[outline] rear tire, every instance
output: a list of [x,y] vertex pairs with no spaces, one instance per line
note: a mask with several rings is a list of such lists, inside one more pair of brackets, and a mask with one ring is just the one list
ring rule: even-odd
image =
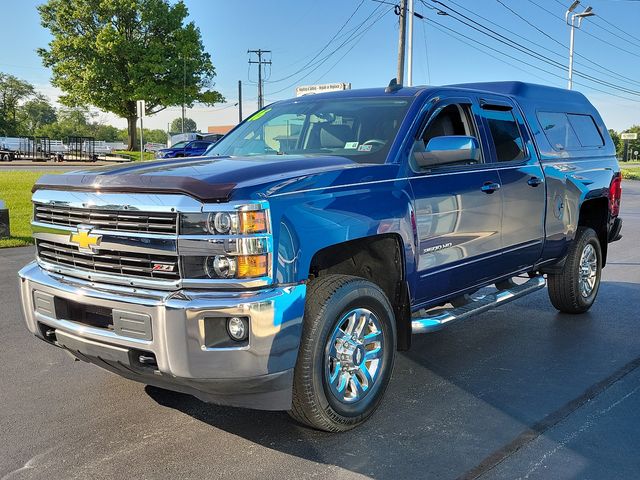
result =
[[378,407],[391,377],[396,349],[396,328],[392,306],[383,291],[376,285],[362,278],[344,275],[329,275],[313,280],[308,286],[301,343],[294,375],[292,409],[288,412],[295,420],[317,429],[332,432],[347,431],[366,421]]
[[595,231],[591,228],[579,227],[574,240],[570,245],[568,255],[562,271],[558,273],[548,274],[548,289],[549,297],[553,306],[561,312],[575,314],[586,312],[592,305],[597,295],[601,279],[602,257],[600,243]]

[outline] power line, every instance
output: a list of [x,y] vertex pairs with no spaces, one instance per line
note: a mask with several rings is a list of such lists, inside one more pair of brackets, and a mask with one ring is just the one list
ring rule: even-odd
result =
[[[270,92],[270,95],[274,95],[289,89],[306,78],[319,68],[330,58],[346,45],[365,33],[387,13],[392,10],[390,9],[384,11],[370,23],[362,31],[353,34],[333,50],[322,58],[320,61],[316,62],[315,66],[301,77],[298,78],[293,82],[285,87],[274,92]],[[365,20],[355,28],[355,33],[356,32],[369,21],[382,5],[380,3]]]
[[[589,68],[593,68],[601,74],[618,80],[622,80],[633,83],[640,86],[640,81],[634,79],[611,70],[602,67],[601,65],[576,51],[574,54],[584,60],[584,62],[576,61],[576,64]],[[558,40],[541,29],[507,5],[501,0],[496,0],[499,4],[540,33],[566,50],[570,49],[562,42]],[[499,27],[499,25],[484,17],[478,14],[475,15]],[[540,45],[540,47],[547,51],[554,53],[555,55],[562,56],[556,52]],[[522,36],[512,31],[502,27],[505,30],[522,38]],[[452,3],[468,11],[469,10],[461,6],[452,0],[448,0]],[[590,63],[589,67],[583,62]]]
[[[451,28],[425,17],[425,21],[430,22],[435,29],[483,53],[516,69],[529,74],[546,82],[547,78],[541,76],[526,70],[476,46],[481,45],[493,52],[499,53],[504,56],[534,68],[538,71],[541,71],[553,76],[564,80],[564,77],[552,72],[542,69],[538,66],[525,61],[521,59],[503,52],[492,47],[471,37],[461,33]],[[457,37],[462,37],[469,40],[468,42]]]
[[[583,33],[601,42],[635,57],[640,58],[640,55],[637,53],[614,44],[588,31],[583,29]],[[564,23],[566,23],[564,18],[557,15],[553,12],[542,6],[534,0],[527,0],[549,14],[558,19]]]
[[[449,6],[438,0],[432,0],[433,2],[443,6],[447,11],[442,11],[449,17],[495,40],[523,53],[562,70],[566,72],[567,68],[563,64],[544,55],[508,37],[507,37],[461,13]],[[580,71],[575,70],[573,74],[608,87],[616,89],[629,94],[640,96],[640,91],[635,90],[616,84],[607,81]],[[468,21],[465,21],[448,12],[452,12]]]
[[307,63],[299,69],[291,74],[276,80],[271,81],[270,83],[278,83],[289,79],[304,71],[307,68],[324,52],[339,35],[359,10],[362,5],[364,4],[365,0],[361,0],[355,9],[347,19],[338,30],[322,48]]
[[422,25],[423,35],[425,54],[425,59],[427,76],[427,80],[428,84],[431,84],[431,73],[429,57],[427,43],[427,36],[425,23],[424,22],[420,25]]
[[[525,70],[478,47],[477,45],[481,45],[491,51],[499,54],[523,64],[534,68],[536,72],[542,72],[562,80],[566,80],[563,76],[545,69],[539,66],[526,61],[521,58],[513,56],[498,49],[437,22],[429,18],[425,17],[423,21],[431,23],[434,28],[463,43],[495,59],[542,80],[546,81],[546,79],[534,73]],[[619,98],[640,103],[640,100],[627,97],[607,91],[576,81],[573,82],[586,88]],[[470,41],[467,42],[455,36],[458,35]]]
[[365,33],[371,29],[375,24],[392,10],[386,10],[373,21],[365,30],[358,34],[358,38],[354,40],[352,45],[323,75],[313,82],[317,83],[337,66],[355,47],[362,39]]
[[[627,36],[632,38],[640,42],[640,38],[636,37],[630,33],[622,29],[616,25],[610,22],[603,17],[599,14],[593,19],[597,21],[592,20],[591,23],[597,27],[626,42],[636,47],[640,47],[640,43],[631,42],[631,41],[605,27],[599,24],[597,20],[600,20],[616,29]],[[553,0],[564,8],[568,7],[559,0]]]

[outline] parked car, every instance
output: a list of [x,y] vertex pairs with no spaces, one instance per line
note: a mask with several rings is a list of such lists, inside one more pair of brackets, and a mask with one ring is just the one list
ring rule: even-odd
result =
[[184,142],[179,142],[172,146],[167,148],[160,149],[156,151],[156,158],[171,158],[184,157],[201,156],[213,142],[202,140],[194,140],[196,141]]
[[216,158],[121,166],[42,177],[34,187],[36,259],[20,271],[22,299],[28,329],[41,339],[126,378],[194,395],[211,403],[270,410],[286,410],[301,423],[329,431],[346,431],[368,419],[380,403],[392,373],[396,351],[410,348],[412,334],[430,333],[543,288],[547,282],[551,304],[562,313],[585,313],[596,299],[610,244],[620,238],[621,177],[613,143],[598,112],[581,93],[525,83],[506,82],[447,86],[354,90],[321,94],[274,103],[250,117],[213,147]]

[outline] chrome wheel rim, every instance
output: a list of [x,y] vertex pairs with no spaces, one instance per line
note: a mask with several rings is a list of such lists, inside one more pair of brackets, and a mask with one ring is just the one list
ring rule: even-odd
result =
[[344,403],[353,404],[365,398],[373,387],[379,376],[383,365],[384,353],[384,335],[381,322],[374,313],[367,309],[359,308],[348,312],[337,323],[327,343],[325,350],[325,380],[329,390],[334,397]]
[[580,263],[579,284],[581,294],[584,298],[588,298],[591,295],[595,288],[597,280],[597,273],[598,263],[596,251],[592,244],[587,244],[582,251]]

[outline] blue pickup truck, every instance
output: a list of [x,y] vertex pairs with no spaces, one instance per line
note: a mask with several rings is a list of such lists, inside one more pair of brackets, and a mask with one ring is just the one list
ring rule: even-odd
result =
[[328,431],[345,431],[365,421],[379,405],[392,373],[396,351],[410,349],[412,334],[433,332],[547,286],[552,305],[561,312],[577,314],[587,311],[595,300],[610,243],[620,238],[621,179],[613,143],[598,112],[581,93],[517,82],[504,82],[431,87],[367,89],[321,94],[274,103],[252,115],[216,144],[206,159],[168,160],[45,176],[35,185],[33,229],[38,257],[20,272],[23,306],[28,330],[45,341],[69,351],[76,357],[133,380],[191,394],[207,402],[260,409],[285,410],[302,423]]

